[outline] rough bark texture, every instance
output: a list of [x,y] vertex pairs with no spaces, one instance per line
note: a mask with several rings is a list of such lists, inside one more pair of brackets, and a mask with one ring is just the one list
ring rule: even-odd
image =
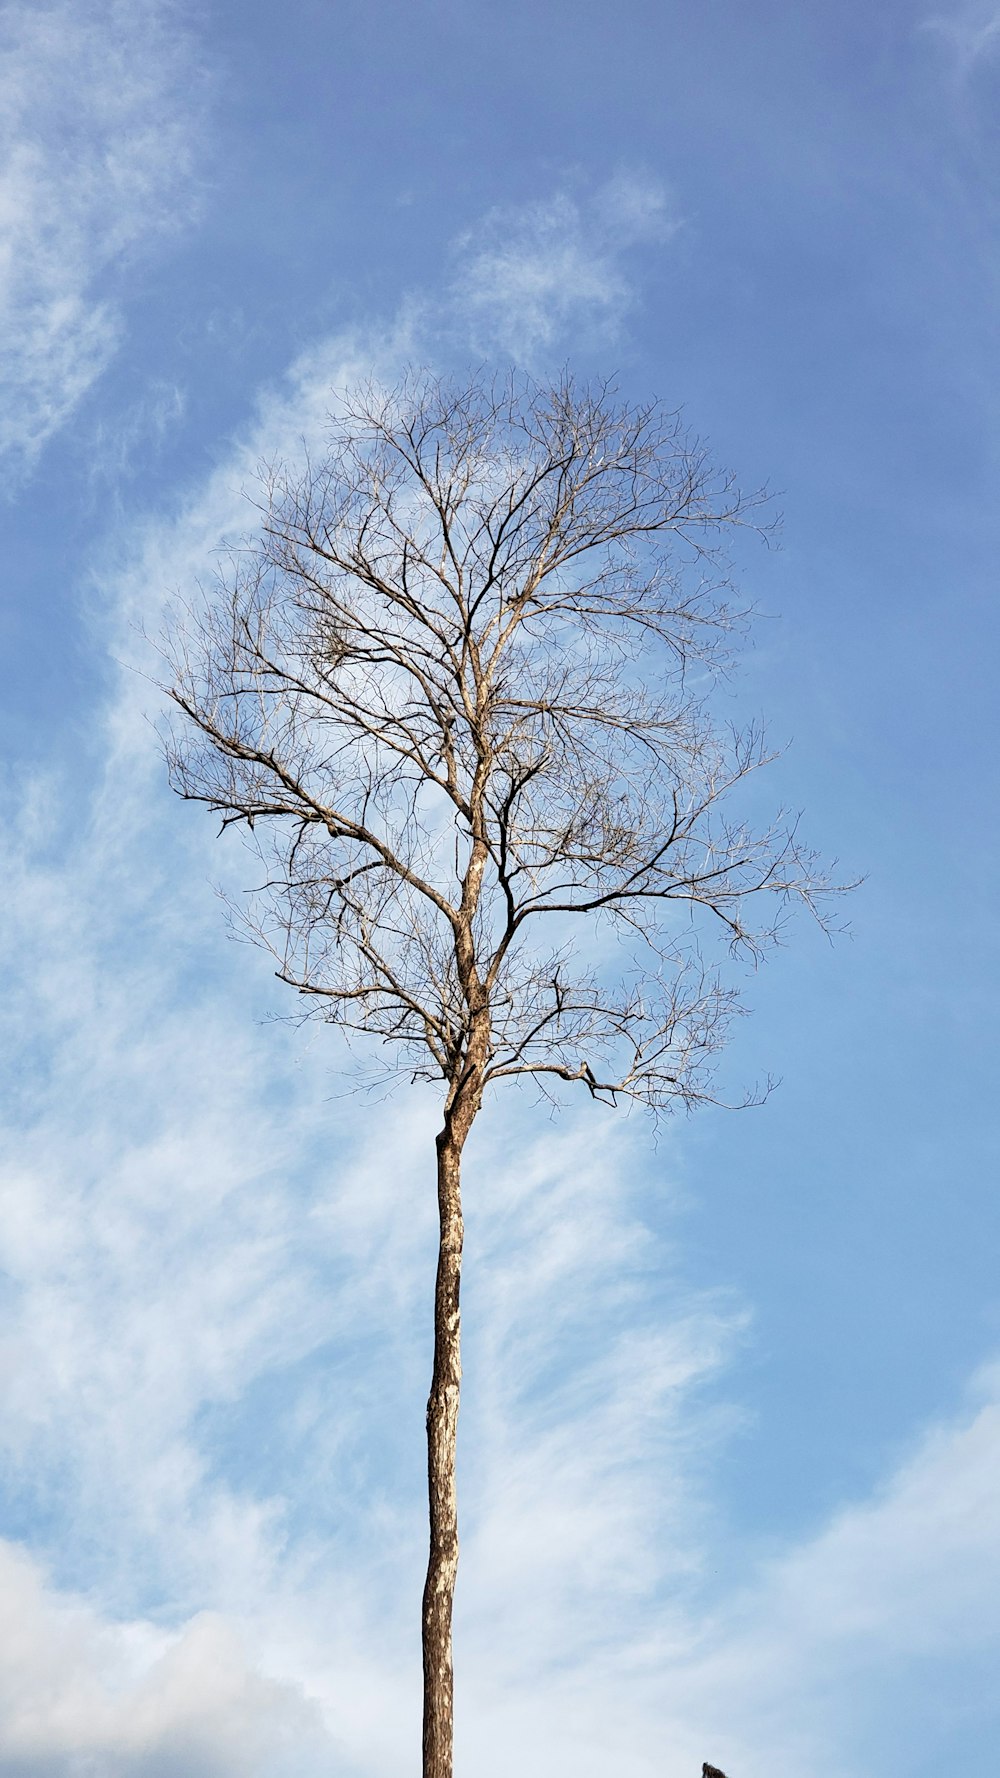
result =
[[448,1122],[437,1139],[438,1196],[440,1236],[435,1299],[434,1363],[427,1418],[430,1547],[422,1610],[422,1640],[424,1687],[423,1734],[423,1778],[452,1778],[453,1708],[452,1612],[458,1561],[458,1535],[456,1473],[456,1445],[461,1373],[460,1326],[460,1285],[463,1233],[460,1181],[460,1151]]
[[436,1140],[439,1223],[439,1248],[435,1295],[433,1375],[427,1409],[429,1533],[429,1556],[422,1608],[423,1704],[423,1778],[453,1778],[453,1685],[452,1616],[459,1555],[456,1466],[461,1377],[460,1281],[464,1230],[461,1197],[461,1157],[469,1131],[482,1104],[484,1071],[489,1045],[489,1011],[472,953],[470,925],[475,906],[478,871],[471,869],[467,877],[463,906],[466,914],[455,943],[466,998],[471,1004],[470,1039],[464,1065],[448,1092],[444,1124]]

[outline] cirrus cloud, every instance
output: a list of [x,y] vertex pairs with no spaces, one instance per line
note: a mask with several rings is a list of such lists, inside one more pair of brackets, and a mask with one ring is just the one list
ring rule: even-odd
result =
[[197,109],[192,97],[198,83],[192,47],[158,0],[54,0],[47,4],[10,4],[0,16],[0,437],[0,453],[17,472],[29,468],[107,367],[122,338],[124,324],[118,300],[119,275],[125,259],[191,217],[195,203],[195,164],[199,134]]
[[620,173],[597,188],[574,196],[567,188],[523,205],[505,205],[495,208],[454,243],[457,266],[450,296],[458,326],[466,330],[479,351],[501,350],[524,364],[535,363],[569,335],[604,343],[618,339],[624,318],[636,299],[627,256],[634,249],[669,239],[679,226],[664,185],[646,175]]

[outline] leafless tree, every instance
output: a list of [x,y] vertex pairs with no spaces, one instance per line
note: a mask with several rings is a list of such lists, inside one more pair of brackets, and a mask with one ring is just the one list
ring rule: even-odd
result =
[[729,952],[756,960],[790,901],[813,905],[823,883],[785,821],[760,831],[732,812],[733,792],[767,758],[759,732],[733,733],[713,719],[706,698],[732,623],[718,551],[727,529],[754,520],[758,502],[717,471],[675,413],[621,403],[612,388],[479,377],[462,387],[415,373],[391,393],[369,387],[334,420],[322,460],[262,471],[255,535],[171,629],[169,764],[175,789],[249,831],[266,862],[267,880],[252,917],[255,936],[276,953],[279,974],[331,1021],[387,1045],[392,1067],[441,1084],[444,1117],[436,1141],[440,1237],[435,1296],[433,1373],[427,1410],[430,1550],[422,1612],[424,1778],[449,1778],[452,1770],[452,1607],[458,1556],[455,1456],[460,1383],[461,1158],[488,1087],[521,1076],[553,1095],[572,1082],[603,1102],[633,1101],[656,1112],[703,1100],[736,997],[705,953],[713,929]]

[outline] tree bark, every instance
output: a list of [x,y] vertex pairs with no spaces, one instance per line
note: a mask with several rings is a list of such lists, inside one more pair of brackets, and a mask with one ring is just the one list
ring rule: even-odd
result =
[[463,1233],[460,1170],[462,1144],[449,1117],[437,1138],[437,1174],[439,1217],[439,1247],[435,1298],[433,1375],[427,1410],[428,1472],[430,1547],[422,1610],[422,1641],[424,1688],[423,1723],[423,1778],[453,1778],[453,1691],[452,1614],[458,1559],[456,1444],[461,1375],[460,1326],[460,1285]]

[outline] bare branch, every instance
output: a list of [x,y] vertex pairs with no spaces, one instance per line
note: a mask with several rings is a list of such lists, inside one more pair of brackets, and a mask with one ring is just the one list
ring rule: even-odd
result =
[[406,1068],[442,1078],[450,1095],[516,1074],[584,1084],[598,1096],[636,1099],[658,1111],[703,1098],[734,1001],[697,956],[715,928],[728,946],[755,960],[777,938],[783,910],[797,901],[816,912],[828,887],[790,822],[755,831],[730,811],[745,779],[771,758],[757,729],[733,735],[713,722],[708,696],[734,626],[723,547],[734,526],[761,526],[761,501],[718,472],[675,412],[618,402],[609,386],[539,385],[519,376],[458,387],[414,373],[397,390],[362,389],[333,428],[323,460],[261,471],[259,530],[172,633],[168,690],[179,719],[166,743],[175,788],[244,828],[267,861],[266,882],[245,918],[252,935],[274,951],[280,975],[331,1020],[399,1047]]

